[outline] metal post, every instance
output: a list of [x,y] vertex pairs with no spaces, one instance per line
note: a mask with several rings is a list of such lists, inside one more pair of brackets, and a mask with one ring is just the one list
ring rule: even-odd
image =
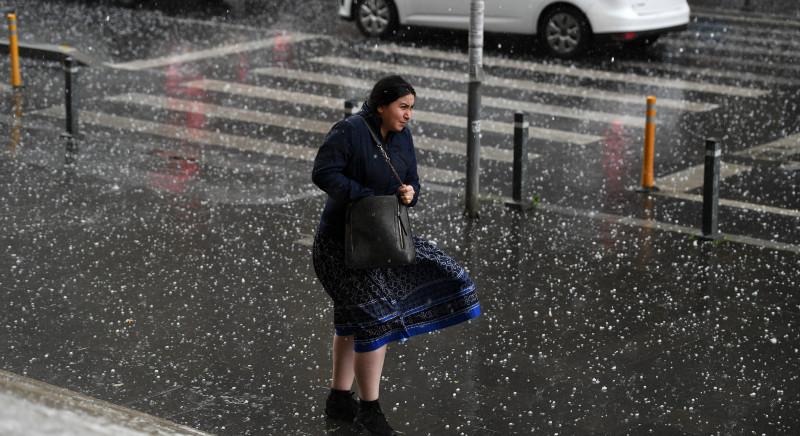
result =
[[720,171],[721,148],[715,139],[710,138],[706,140],[705,151],[704,181],[703,190],[703,204],[702,239],[712,240],[719,239],[718,226],[719,181]]
[[20,71],[17,25],[16,13],[13,11],[8,11],[6,15],[8,23],[9,33],[9,51],[11,63],[11,85],[16,88],[22,87],[22,83]]
[[11,130],[11,140],[9,146],[9,150],[14,156],[21,140],[22,124],[22,117],[23,113],[22,110],[23,96],[21,91],[18,90],[14,92],[14,107],[13,122]]
[[466,206],[465,215],[470,218],[479,218],[479,213],[478,195],[479,191],[480,143],[480,90],[483,74],[482,61],[484,19],[484,0],[471,0],[471,7],[469,41],[469,73],[468,98],[468,129],[466,183]]
[[524,113],[516,112],[514,116],[514,149],[512,195],[512,201],[505,202],[507,206],[516,210],[526,210],[532,208],[533,204],[527,191],[525,181],[527,177],[527,162],[528,158],[527,145],[529,134],[529,124],[525,119]]
[[659,190],[655,185],[654,178],[654,154],[655,126],[656,108],[655,110],[656,96],[648,96],[647,101],[645,131],[645,136],[642,172],[641,187],[636,191],[646,193],[655,192]]
[[71,56],[64,59],[63,67],[65,74],[65,98],[66,120],[66,134],[76,139],[78,135],[78,113],[79,95],[77,90],[78,70],[78,66]]
[[351,100],[345,100],[344,105],[344,118],[346,118],[356,113],[358,109],[357,108],[357,102],[355,102]]

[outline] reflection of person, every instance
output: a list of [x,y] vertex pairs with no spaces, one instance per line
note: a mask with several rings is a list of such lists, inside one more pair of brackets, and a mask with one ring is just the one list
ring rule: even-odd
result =
[[[414,206],[418,201],[420,188],[412,136],[407,124],[411,118],[416,96],[414,88],[399,76],[389,76],[378,81],[360,112],[334,125],[319,150],[314,163],[312,181],[329,195],[314,240],[313,261],[316,274],[334,304],[333,374],[330,393],[326,403],[326,413],[330,418],[354,421],[374,434],[394,434],[378,405],[379,385],[387,343],[450,326],[478,316],[480,309],[474,285],[464,269],[430,242],[415,236],[416,261],[411,265],[391,268],[347,269],[344,263],[345,208],[349,202],[366,196],[396,194],[405,205]],[[389,168],[364,121],[381,137],[391,161],[404,183],[400,184]],[[355,377],[358,387],[358,403],[350,390]]]

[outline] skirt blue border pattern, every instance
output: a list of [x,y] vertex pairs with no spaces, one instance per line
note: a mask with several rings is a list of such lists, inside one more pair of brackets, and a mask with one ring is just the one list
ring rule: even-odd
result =
[[429,241],[414,236],[416,260],[414,265],[391,268],[359,269],[345,268],[343,243],[319,233],[315,237],[313,251],[314,268],[319,279],[334,304],[334,322],[336,334],[341,336],[354,335],[355,351],[362,352],[372,351],[392,341],[404,340],[413,336],[437,330],[472,319],[480,315],[481,310],[474,283],[463,268]]

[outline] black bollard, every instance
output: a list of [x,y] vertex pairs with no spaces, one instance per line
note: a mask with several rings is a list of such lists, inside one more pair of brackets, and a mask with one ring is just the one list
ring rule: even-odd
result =
[[703,196],[702,238],[706,240],[715,240],[720,238],[718,231],[718,216],[719,188],[720,168],[721,148],[715,139],[710,138],[706,140],[705,153]]
[[525,119],[525,115],[520,112],[516,112],[514,116],[514,144],[513,167],[512,200],[506,202],[506,206],[515,210],[526,210],[532,208],[533,204],[531,199],[525,182],[527,175],[527,166],[528,156],[527,145],[529,134],[529,124]]
[[357,111],[357,102],[355,102],[351,100],[345,100],[344,105],[344,118],[346,118],[356,113]]
[[79,97],[77,89],[78,71],[78,64],[74,61],[72,57],[66,57],[63,64],[65,75],[65,98],[66,120],[66,134],[74,139],[78,138],[79,131],[78,128],[78,111]]

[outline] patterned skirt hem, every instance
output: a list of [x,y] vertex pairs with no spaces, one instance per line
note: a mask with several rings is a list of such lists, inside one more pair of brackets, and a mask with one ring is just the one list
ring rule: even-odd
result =
[[[406,309],[402,312],[403,317],[407,317],[439,305],[448,303],[457,300],[475,292],[475,284],[471,285],[457,293],[452,293],[443,297],[439,297],[438,299],[430,300],[424,304],[414,307]],[[352,334],[354,330],[366,328],[385,323],[390,321],[400,316],[401,312],[394,312],[371,322],[347,323],[337,323],[335,326],[337,330],[337,334],[341,336],[338,331],[342,331],[351,332],[346,335]],[[435,281],[433,284],[437,284]]]
[[[476,303],[464,312],[457,313],[445,318],[440,318],[434,321],[414,325],[404,329],[394,329],[377,338],[372,338],[368,340],[363,340],[355,339],[354,344],[355,352],[368,352],[373,351],[391,342],[405,340],[411,337],[441,329],[461,323],[478,317],[481,313],[480,303]],[[353,334],[353,330],[348,327],[342,326],[335,326],[337,336],[348,336]]]

